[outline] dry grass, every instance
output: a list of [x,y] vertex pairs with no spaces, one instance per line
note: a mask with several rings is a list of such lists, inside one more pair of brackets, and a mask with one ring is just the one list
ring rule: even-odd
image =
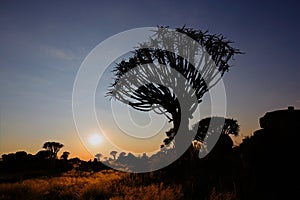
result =
[[60,177],[31,179],[16,183],[4,183],[0,184],[0,200],[13,199],[33,199],[31,200],[40,199],[66,199],[64,200],[73,199],[85,200],[102,199],[120,200],[123,199],[129,200],[134,199],[148,200],[159,199],[166,199],[170,200],[175,199],[182,199],[183,195],[181,187],[176,185],[172,186],[166,186],[162,183],[158,184],[152,184],[144,186],[140,185],[128,174],[120,172],[116,172],[111,170],[107,170],[97,173],[79,173],[71,172]]

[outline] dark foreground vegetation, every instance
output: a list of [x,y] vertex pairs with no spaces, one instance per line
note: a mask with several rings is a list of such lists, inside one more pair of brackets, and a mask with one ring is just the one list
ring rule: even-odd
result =
[[[293,199],[298,198],[300,187],[300,167],[298,160],[300,151],[298,146],[300,125],[300,110],[289,109],[267,113],[264,117],[260,118],[261,129],[257,131],[250,137],[245,138],[238,147],[233,147],[233,143],[229,134],[233,134],[237,130],[233,123],[224,130],[213,150],[203,159],[198,158],[199,148],[195,144],[179,159],[167,167],[157,171],[139,174],[122,172],[110,169],[99,160],[120,166],[125,159],[146,160],[154,164],[154,159],[165,159],[172,154],[172,148],[150,157],[146,155],[138,157],[131,154],[112,152],[112,158],[105,160],[101,159],[101,154],[96,155],[94,161],[83,161],[76,158],[68,159],[69,152],[64,152],[59,160],[56,153],[63,147],[59,143],[49,142],[44,144],[44,149],[35,155],[31,155],[24,152],[18,152],[11,154],[3,155],[0,164],[0,199],[128,199],[250,199]],[[201,135],[199,131],[198,140],[201,141]]]

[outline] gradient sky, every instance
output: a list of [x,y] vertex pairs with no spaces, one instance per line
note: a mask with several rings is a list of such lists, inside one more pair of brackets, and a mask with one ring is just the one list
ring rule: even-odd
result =
[[0,154],[24,150],[33,154],[40,150],[45,141],[55,140],[65,144],[63,151],[71,151],[71,157],[78,157],[85,159],[93,158],[81,142],[76,131],[72,114],[72,91],[76,74],[82,62],[89,52],[100,42],[113,35],[132,28],[166,25],[175,28],[184,25],[198,29],[208,30],[212,33],[220,33],[234,41],[234,46],[241,49],[246,55],[236,56],[233,62],[234,67],[224,77],[228,103],[227,116],[237,119],[241,126],[241,132],[243,136],[248,135],[259,128],[258,118],[268,111],[285,108],[290,105],[300,108],[300,70],[298,58],[300,51],[299,39],[300,33],[300,3],[296,1],[244,1],[164,1],[155,0],[146,2],[138,1],[112,1],[104,3],[97,1],[0,1]]

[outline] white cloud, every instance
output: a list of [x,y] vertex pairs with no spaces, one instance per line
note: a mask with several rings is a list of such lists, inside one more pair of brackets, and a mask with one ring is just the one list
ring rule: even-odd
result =
[[43,49],[44,53],[55,58],[65,60],[72,60],[77,59],[77,58],[73,52],[72,51],[59,48],[51,46],[42,46],[42,51]]

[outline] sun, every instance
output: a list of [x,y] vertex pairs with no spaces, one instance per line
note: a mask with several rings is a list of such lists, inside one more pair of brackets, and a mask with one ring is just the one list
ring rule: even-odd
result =
[[89,138],[89,143],[94,146],[99,145],[102,141],[102,137],[97,133],[92,134]]

